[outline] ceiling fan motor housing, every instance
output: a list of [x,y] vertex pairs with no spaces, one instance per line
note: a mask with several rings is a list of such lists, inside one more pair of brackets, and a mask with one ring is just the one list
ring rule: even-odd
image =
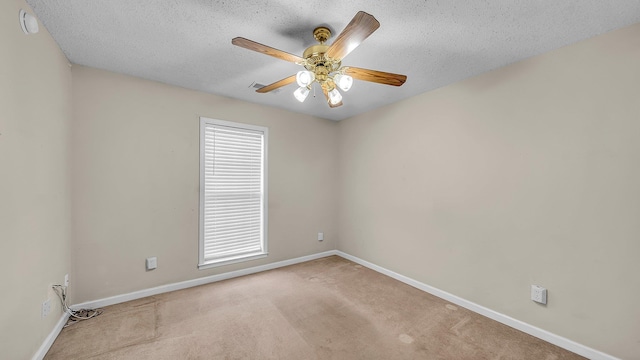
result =
[[341,61],[328,58],[325,54],[329,46],[320,44],[322,45],[314,45],[306,49],[303,55],[305,60],[303,65],[308,71],[314,72],[315,76],[318,81],[325,81],[330,73],[340,70],[341,65]]
[[339,70],[341,66],[341,61],[329,58],[325,55],[330,46],[324,44],[331,36],[331,31],[325,27],[317,27],[313,32],[314,38],[321,44],[309,46],[303,53],[304,62],[302,65],[309,71],[313,72],[317,81],[322,85],[329,79],[330,74]]

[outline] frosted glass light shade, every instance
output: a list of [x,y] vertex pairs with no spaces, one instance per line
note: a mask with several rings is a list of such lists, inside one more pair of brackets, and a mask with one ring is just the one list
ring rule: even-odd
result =
[[344,91],[348,91],[351,87],[353,83],[353,78],[348,75],[338,74],[334,76],[334,81],[337,86],[342,90]]
[[342,96],[339,91],[335,88],[328,93],[329,97],[329,102],[333,105],[335,105],[341,102],[342,100]]
[[300,71],[296,74],[296,78],[297,84],[301,87],[305,87],[309,85],[313,82],[315,78],[315,74],[312,72],[302,70],[304,71]]
[[304,102],[307,97],[309,93],[309,89],[306,86],[302,86],[295,90],[294,93],[293,92],[295,98],[300,102]]

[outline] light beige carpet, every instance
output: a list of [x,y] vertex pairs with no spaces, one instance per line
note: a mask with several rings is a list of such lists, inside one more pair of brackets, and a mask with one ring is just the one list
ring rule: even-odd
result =
[[274,270],[107,307],[100,317],[65,327],[44,359],[342,359],[584,359],[577,355],[457,306],[339,257],[334,256]]

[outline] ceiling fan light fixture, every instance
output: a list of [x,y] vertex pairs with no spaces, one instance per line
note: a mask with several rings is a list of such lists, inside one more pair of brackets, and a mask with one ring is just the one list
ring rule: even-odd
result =
[[346,92],[350,89],[353,83],[353,78],[348,75],[338,74],[334,76],[334,81],[337,86],[342,90]]
[[294,97],[300,102],[304,102],[308,95],[310,90],[309,89],[309,88],[305,86],[302,86],[300,87],[294,91]]
[[315,75],[312,71],[302,70],[304,71],[300,71],[296,74],[296,78],[297,84],[301,87],[305,87],[310,85],[315,79]]
[[328,92],[329,100],[330,104],[335,105],[339,104],[342,100],[342,96],[338,90],[336,89],[338,88],[334,88],[334,89]]

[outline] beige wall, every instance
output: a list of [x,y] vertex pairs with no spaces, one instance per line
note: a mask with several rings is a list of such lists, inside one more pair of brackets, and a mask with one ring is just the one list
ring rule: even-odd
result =
[[[307,116],[94,69],[73,65],[74,97],[73,150],[74,264],[77,271],[77,285],[73,293],[74,303],[98,299],[162,285],[264,264],[335,249],[337,234],[337,123]],[[268,258],[205,270],[198,270],[199,154],[199,116],[266,126],[269,130],[269,199]],[[150,256],[158,256],[158,269],[146,273],[143,261]],[[318,242],[316,233],[324,230],[326,240]]]
[[[62,313],[50,287],[71,271],[73,304],[338,248],[349,253],[523,321],[621,358],[634,358],[640,351],[639,276],[640,157],[640,25],[629,27],[338,123],[80,66],[70,71],[65,58],[42,25],[39,35],[23,36],[17,21],[18,9],[29,7],[21,0],[0,3],[0,253],[5,255],[0,262],[7,294],[0,301],[0,353],[27,359],[38,349]],[[198,212],[198,116],[263,125],[270,128],[269,185],[269,258],[206,270],[197,270]],[[527,299],[532,282],[549,288],[549,306],[538,306]],[[54,311],[47,319],[40,319],[41,302],[51,297]],[[146,273],[143,259],[157,255],[159,269]],[[325,242],[315,241],[319,230],[325,231]]]
[[[0,299],[0,357],[10,359],[28,359],[35,353],[62,315],[60,303],[51,289],[51,284],[62,283],[70,268],[69,248],[70,244],[69,134],[71,111],[71,72],[66,59],[42,25],[38,34],[26,35],[22,32],[18,19],[19,9],[31,10],[23,0],[0,1],[0,263],[2,278],[2,295]],[[48,298],[52,301],[52,311],[47,318],[41,318],[41,304]]]
[[[640,24],[567,47],[340,122],[340,146],[339,249],[515,318],[621,358],[638,358],[640,351],[640,259]],[[529,284],[539,284],[549,289],[549,304],[545,307],[529,301]]]

